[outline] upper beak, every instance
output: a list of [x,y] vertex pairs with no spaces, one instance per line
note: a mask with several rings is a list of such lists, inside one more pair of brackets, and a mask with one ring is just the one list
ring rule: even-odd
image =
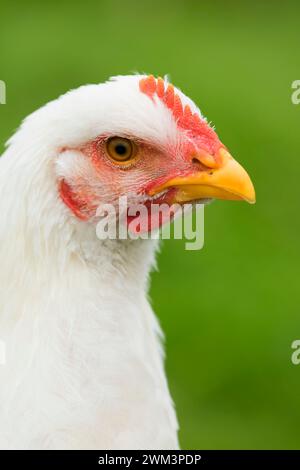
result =
[[181,203],[206,198],[211,198],[231,200],[244,200],[252,204],[255,203],[255,191],[253,185],[249,176],[242,166],[232,157],[226,149],[222,147],[219,151],[216,160],[211,156],[206,154],[204,157],[200,154],[192,157],[209,166],[207,170],[199,171],[188,176],[179,176],[171,179],[159,186],[152,188],[150,195],[154,195],[168,188],[172,187],[177,189],[175,196],[175,202]]

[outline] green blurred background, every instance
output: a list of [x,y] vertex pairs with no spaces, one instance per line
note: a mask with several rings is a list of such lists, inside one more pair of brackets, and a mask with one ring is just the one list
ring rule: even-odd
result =
[[0,147],[28,113],[67,90],[86,83],[104,81],[108,76],[139,71],[162,75],[169,72],[172,81],[197,102],[203,112],[215,125],[220,137],[251,175],[257,191],[257,204],[253,206],[237,202],[216,202],[205,209],[205,245],[202,251],[185,251],[182,241],[165,241],[159,259],[159,273],[154,273],[151,296],[167,338],[167,370],[172,394],[176,403],[180,424],[180,441],[183,448],[231,449],[236,448],[300,448],[300,367],[291,363],[291,342],[300,337],[299,169],[300,107],[291,104],[291,83],[300,77],[300,3],[290,1],[276,2],[125,1],[0,2],[0,78],[7,83],[7,106],[0,106]]

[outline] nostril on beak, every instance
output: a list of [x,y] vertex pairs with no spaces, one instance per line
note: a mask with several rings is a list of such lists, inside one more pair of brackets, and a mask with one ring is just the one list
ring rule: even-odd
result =
[[217,154],[211,154],[204,150],[200,149],[195,153],[194,151],[193,154],[189,156],[193,165],[197,164],[198,166],[202,165],[201,169],[202,168],[208,170],[215,169],[219,167],[220,165],[219,159]]
[[192,165],[197,167],[197,170],[203,171],[207,170],[211,170],[212,169],[208,167],[200,161],[197,157],[193,157],[191,161]]

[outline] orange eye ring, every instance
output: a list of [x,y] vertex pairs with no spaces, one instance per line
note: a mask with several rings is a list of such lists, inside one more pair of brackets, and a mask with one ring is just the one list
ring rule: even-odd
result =
[[120,137],[111,137],[106,141],[105,145],[108,156],[115,162],[119,164],[125,163],[126,164],[134,158],[135,154],[135,148],[134,143],[130,140],[126,138]]

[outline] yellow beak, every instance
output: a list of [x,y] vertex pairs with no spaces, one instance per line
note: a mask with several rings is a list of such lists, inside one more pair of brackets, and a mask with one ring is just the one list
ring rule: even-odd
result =
[[[211,168],[193,174],[189,176],[177,177],[171,179],[158,187],[152,189],[150,195],[154,195],[168,188],[173,187],[177,189],[174,202],[183,203],[194,200],[209,198],[232,200],[244,200],[252,204],[255,203],[255,191],[253,185],[249,176],[242,166],[233,158],[225,148],[220,148],[218,155],[220,162],[217,167]],[[201,163],[201,156],[196,157]]]

